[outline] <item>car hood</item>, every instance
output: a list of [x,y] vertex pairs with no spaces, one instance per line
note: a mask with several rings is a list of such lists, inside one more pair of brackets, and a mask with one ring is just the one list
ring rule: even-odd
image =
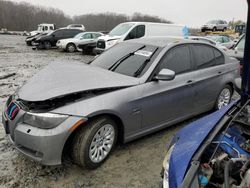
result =
[[176,141],[176,142],[170,158],[169,169],[169,183],[171,188],[177,188],[181,187],[182,182],[189,167],[191,160],[195,153],[202,144],[212,130],[217,124],[227,111],[231,108],[234,102],[229,105],[221,109],[192,123],[179,131],[172,140]]
[[114,88],[127,87],[139,84],[139,79],[127,76],[89,65],[80,63],[52,63],[29,80],[25,85],[21,87],[17,94],[19,98],[25,101],[30,101],[34,102],[39,101],[44,101],[46,100],[64,96],[68,94],[72,94],[87,91],[102,89],[109,89]]

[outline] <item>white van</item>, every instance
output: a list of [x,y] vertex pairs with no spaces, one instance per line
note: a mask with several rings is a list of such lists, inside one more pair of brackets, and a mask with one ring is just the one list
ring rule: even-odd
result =
[[142,22],[126,22],[118,25],[113,29],[109,32],[109,34],[100,37],[97,42],[97,46],[95,49],[95,53],[100,53],[109,48],[120,42],[127,40],[144,37],[145,36],[183,36],[183,30],[185,26],[181,25],[171,24],[160,23]]

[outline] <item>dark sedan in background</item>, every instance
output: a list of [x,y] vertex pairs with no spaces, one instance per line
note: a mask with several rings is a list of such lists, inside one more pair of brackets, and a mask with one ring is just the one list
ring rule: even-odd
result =
[[54,31],[53,31],[49,33],[46,35],[42,35],[38,37],[37,36],[34,42],[34,43],[38,49],[50,49],[51,47],[55,47],[58,40],[70,38],[72,38],[76,35],[82,32],[82,30],[76,29],[59,29]]

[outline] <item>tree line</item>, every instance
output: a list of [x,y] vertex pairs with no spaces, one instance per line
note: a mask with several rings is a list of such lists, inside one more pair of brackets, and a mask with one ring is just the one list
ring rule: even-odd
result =
[[0,0],[0,29],[5,28],[11,31],[31,31],[36,29],[38,24],[43,23],[51,23],[56,24],[56,28],[64,27],[70,24],[74,23],[83,24],[87,30],[104,31],[108,31],[120,23],[130,21],[148,21],[153,22],[172,23],[165,19],[161,18],[157,16],[153,16],[139,13],[134,13],[131,17],[124,14],[120,14],[109,12],[105,13],[91,14],[85,14],[77,16],[72,17],[68,16],[62,11],[55,8],[51,8],[36,6],[26,2],[21,2],[19,3],[6,0]]

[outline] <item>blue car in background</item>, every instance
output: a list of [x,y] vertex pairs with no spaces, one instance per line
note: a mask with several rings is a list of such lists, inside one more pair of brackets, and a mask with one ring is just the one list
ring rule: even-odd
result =
[[[238,188],[250,188],[250,39],[250,20],[248,20],[245,43],[244,60],[241,88],[241,96],[239,100],[235,101],[219,110],[192,123],[178,132],[172,139],[172,140],[168,146],[168,150],[163,163],[163,168],[162,175],[164,188]],[[247,17],[250,18],[250,11]],[[248,0],[248,5],[250,5],[250,0]]]

